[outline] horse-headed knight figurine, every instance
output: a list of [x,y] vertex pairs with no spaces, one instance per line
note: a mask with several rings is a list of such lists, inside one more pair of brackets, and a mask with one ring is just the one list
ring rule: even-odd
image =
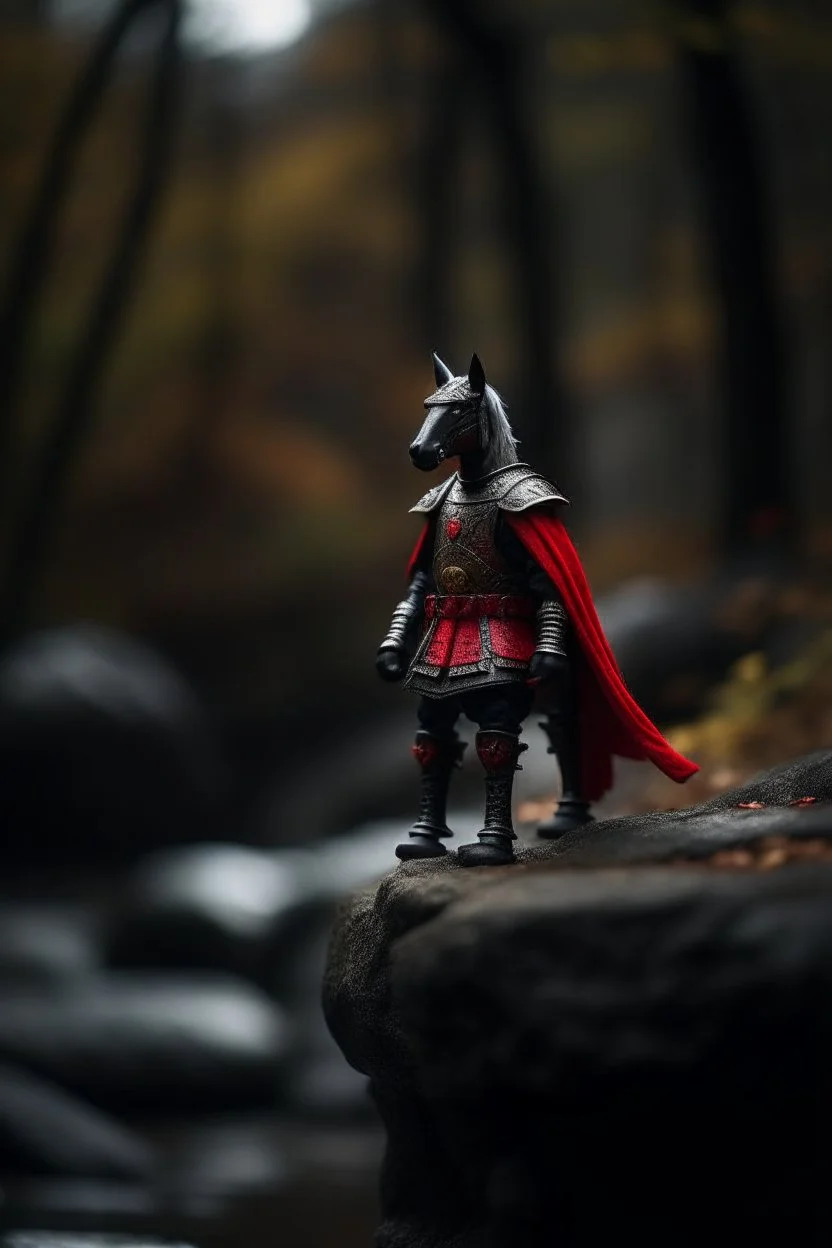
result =
[[436,391],[425,400],[426,417],[409,451],[414,466],[428,472],[450,457],[459,457],[459,470],[424,496],[412,510],[426,519],[408,567],[408,589],[377,655],[377,670],[385,680],[400,681],[420,697],[414,754],[421,771],[422,798],[419,816],[396,853],[401,860],[445,855],[446,805],[450,778],[464,751],[455,727],[461,713],[477,725],[476,751],[485,772],[485,817],[476,842],[459,847],[458,859],[465,866],[506,864],[513,861],[512,787],[521,752],[520,734],[539,685],[551,706],[548,732],[561,769],[563,793],[555,819],[540,833],[555,836],[591,818],[588,806],[612,785],[612,755],[649,760],[679,783],[698,769],[673,749],[627,691],[597,616],[581,563],[559,515],[568,503],[558,489],[519,459],[512,431],[497,392],[487,383],[482,363],[474,354],[468,375],[457,376],[434,354]]

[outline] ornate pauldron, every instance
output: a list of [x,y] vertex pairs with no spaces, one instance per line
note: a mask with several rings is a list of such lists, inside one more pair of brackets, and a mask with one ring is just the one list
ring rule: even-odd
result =
[[446,499],[461,504],[491,500],[503,511],[521,512],[530,507],[545,503],[566,505],[568,501],[557,488],[525,464],[518,463],[509,465],[473,482],[463,482],[456,473],[426,494],[410,510],[415,513],[428,514],[436,511]]

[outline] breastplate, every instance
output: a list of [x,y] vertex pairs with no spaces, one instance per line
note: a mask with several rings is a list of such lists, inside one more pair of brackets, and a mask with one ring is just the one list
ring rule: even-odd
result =
[[512,570],[497,548],[495,538],[500,512],[496,501],[463,490],[456,482],[439,510],[435,537],[433,571],[438,594],[450,595],[516,593],[519,587]]

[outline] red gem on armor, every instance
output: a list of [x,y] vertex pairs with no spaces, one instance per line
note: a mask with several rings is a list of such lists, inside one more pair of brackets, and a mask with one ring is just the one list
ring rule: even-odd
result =
[[411,748],[414,756],[421,767],[425,768],[435,761],[439,753],[439,746],[437,742],[432,740],[423,740],[415,743]]
[[461,520],[457,517],[453,517],[448,520],[446,527],[446,533],[450,540],[456,540],[461,530]]

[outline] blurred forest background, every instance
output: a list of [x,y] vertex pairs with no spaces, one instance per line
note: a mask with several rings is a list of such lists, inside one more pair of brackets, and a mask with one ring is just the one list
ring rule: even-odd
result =
[[[27,626],[87,618],[149,637],[174,658],[222,717],[319,716],[333,688],[337,704],[380,705],[370,666],[415,528],[406,511],[425,486],[406,456],[431,379],[428,349],[435,347],[460,370],[474,347],[507,400],[525,454],[573,499],[571,523],[598,588],[646,571],[684,580],[717,558],[746,498],[782,509],[805,557],[830,553],[832,190],[828,137],[832,113],[832,14],[823,3],[624,3],[620,0],[363,4],[191,0],[178,35],[184,47],[163,116],[172,151],[162,152],[148,228],[115,333],[99,355],[50,484],[49,521],[34,545],[25,535],[98,286],[112,261],[126,207],[143,175],[145,110],[169,5],[151,3],[129,31],[109,84],[72,152],[72,177],[59,207],[42,297],[15,338],[14,392],[3,410],[3,540],[7,568],[24,543],[12,597]],[[0,69],[3,266],[10,274],[58,121],[113,5],[86,0],[5,3]]]

